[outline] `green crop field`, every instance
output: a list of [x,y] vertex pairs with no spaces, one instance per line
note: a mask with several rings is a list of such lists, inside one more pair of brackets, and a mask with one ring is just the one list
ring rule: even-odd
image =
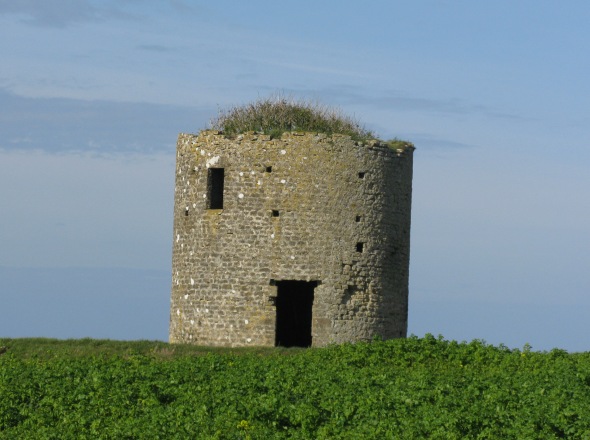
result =
[[534,352],[526,347],[520,350],[492,346],[480,341],[459,343],[429,336],[425,337],[342,345],[316,349],[216,349],[171,345],[159,342],[125,342],[86,340],[65,341],[29,339],[0,339],[0,439],[391,439],[550,439],[555,438],[590,439],[590,353]]

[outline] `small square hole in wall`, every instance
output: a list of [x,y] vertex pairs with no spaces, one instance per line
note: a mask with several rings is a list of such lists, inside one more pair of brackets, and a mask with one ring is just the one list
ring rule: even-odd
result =
[[364,172],[360,172],[359,171],[358,176],[360,179],[364,179],[365,178],[365,174],[367,173]]
[[278,210],[272,210],[272,217],[279,217],[280,214]]
[[272,166],[267,166],[265,170],[267,173],[271,173],[272,171]]
[[356,245],[356,251],[360,253],[362,253],[364,249],[364,243],[362,242],[358,242]]
[[361,215],[357,215],[355,218],[356,223],[357,222],[361,222],[362,217]]

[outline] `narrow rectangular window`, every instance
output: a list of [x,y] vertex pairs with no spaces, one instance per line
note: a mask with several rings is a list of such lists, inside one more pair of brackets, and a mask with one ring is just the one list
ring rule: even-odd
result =
[[223,201],[224,179],[224,168],[209,168],[208,172],[207,193],[208,209],[223,209]]

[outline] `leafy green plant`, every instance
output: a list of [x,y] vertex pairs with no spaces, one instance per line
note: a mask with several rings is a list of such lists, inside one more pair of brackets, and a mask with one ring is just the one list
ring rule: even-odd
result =
[[185,438],[208,439],[346,439],[350,438],[449,439],[516,438],[553,439],[557,438],[590,439],[590,353],[568,353],[562,349],[536,353],[527,345],[522,350],[491,346],[480,340],[461,343],[428,335],[424,337],[337,345],[319,349],[216,349],[188,346],[186,352],[164,342],[74,341],[0,339],[0,345],[8,348],[0,357],[0,439],[104,439]]

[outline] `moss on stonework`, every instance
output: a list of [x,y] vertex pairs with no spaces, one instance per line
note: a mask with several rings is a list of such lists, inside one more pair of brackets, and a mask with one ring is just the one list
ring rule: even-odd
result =
[[385,142],[385,143],[390,149],[395,150],[404,150],[408,148],[414,148],[414,144],[408,141],[403,140],[396,138],[395,138]]

